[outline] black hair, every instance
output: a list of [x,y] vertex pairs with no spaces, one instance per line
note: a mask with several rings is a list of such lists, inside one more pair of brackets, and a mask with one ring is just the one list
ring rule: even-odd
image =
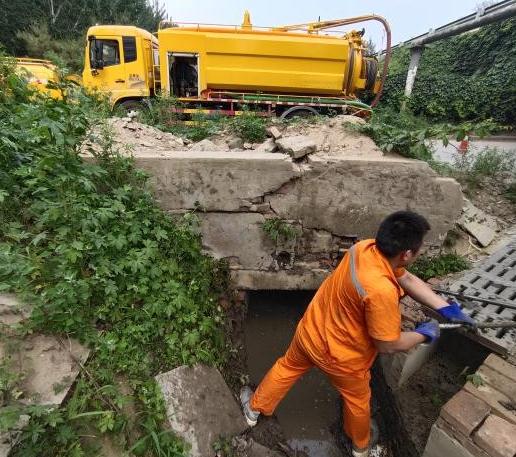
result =
[[394,257],[403,251],[410,250],[416,252],[421,248],[425,234],[430,230],[430,225],[424,217],[412,211],[398,211],[387,216],[380,225],[376,237],[376,245],[382,254],[389,258]]

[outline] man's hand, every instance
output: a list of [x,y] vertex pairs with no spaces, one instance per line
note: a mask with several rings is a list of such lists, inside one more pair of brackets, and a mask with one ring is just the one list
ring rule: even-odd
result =
[[472,318],[464,313],[461,309],[459,303],[451,299],[448,306],[443,307],[437,310],[440,315],[449,321],[453,323],[459,323],[474,327],[476,326],[476,321]]
[[421,323],[415,328],[414,332],[418,333],[422,335],[431,343],[435,342],[439,338],[440,334],[440,330],[438,322],[434,320],[430,320],[432,321]]

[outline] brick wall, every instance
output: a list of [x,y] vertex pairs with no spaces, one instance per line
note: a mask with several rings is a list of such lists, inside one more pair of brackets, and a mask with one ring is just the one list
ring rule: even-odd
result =
[[424,452],[423,457],[516,457],[516,367],[512,365],[495,355],[491,354],[463,389],[447,402],[441,411],[440,417],[433,426]]

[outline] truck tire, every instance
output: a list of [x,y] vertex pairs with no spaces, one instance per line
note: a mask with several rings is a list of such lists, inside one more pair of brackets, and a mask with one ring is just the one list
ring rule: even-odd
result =
[[129,100],[126,100],[118,104],[117,107],[128,113],[131,111],[142,111],[147,108],[146,104],[141,100],[133,99]]
[[320,114],[317,110],[312,107],[308,106],[294,106],[284,111],[280,116],[281,121],[285,119],[290,119],[296,116],[299,117],[306,117]]

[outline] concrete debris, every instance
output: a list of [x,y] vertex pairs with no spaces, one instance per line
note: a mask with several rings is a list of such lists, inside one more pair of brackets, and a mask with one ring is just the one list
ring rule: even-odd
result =
[[[19,403],[26,405],[37,405],[60,406],[80,371],[80,365],[86,361],[90,351],[76,340],[70,339],[64,341],[54,336],[34,334],[19,338],[16,333],[16,326],[31,315],[31,307],[20,303],[13,294],[0,294],[0,325],[7,332],[12,332],[9,337],[0,341],[0,358],[9,364],[9,369],[20,376],[20,381],[16,386]],[[0,456],[8,455],[9,450],[15,445],[19,431],[27,425],[28,418],[22,419],[14,430],[0,435]]]
[[297,136],[284,137],[277,140],[276,143],[282,152],[289,154],[293,159],[299,159],[307,155],[316,151],[317,146],[314,140],[307,136],[299,135]]
[[256,442],[251,438],[247,439],[243,436],[234,437],[231,443],[234,457],[283,457],[284,455],[270,449]]
[[266,129],[269,136],[276,140],[282,137],[282,133],[277,127],[273,126],[270,127]]
[[356,116],[348,115],[339,115],[334,118],[334,120],[338,126],[339,123],[342,124],[362,125],[366,124],[366,120],[362,118]]
[[469,200],[465,199],[461,217],[458,221],[458,225],[474,237],[479,242],[481,246],[486,247],[492,242],[496,235],[498,228],[498,224],[494,218],[475,206],[469,201]]
[[277,145],[273,139],[269,138],[255,148],[255,151],[260,152],[267,152],[271,153],[276,151],[277,149]]
[[160,387],[164,397],[167,411],[168,422],[173,432],[186,441],[191,447],[189,455],[193,457],[206,457],[214,454],[213,445],[216,441],[222,438],[230,438],[245,431],[248,427],[240,408],[218,370],[214,368],[196,364],[194,367],[182,366],[168,372],[157,375],[156,380]]
[[242,139],[236,136],[234,136],[227,139],[226,142],[229,149],[242,149],[244,144]]
[[205,139],[201,141],[196,143],[195,143],[190,147],[190,151],[223,151],[224,149],[208,139]]

